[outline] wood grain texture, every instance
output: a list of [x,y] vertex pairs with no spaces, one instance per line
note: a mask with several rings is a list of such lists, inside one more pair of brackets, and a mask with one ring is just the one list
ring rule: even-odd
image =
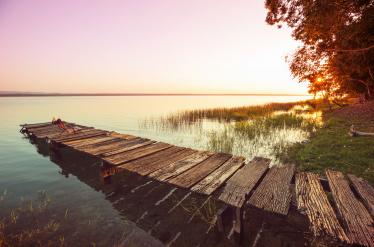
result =
[[91,145],[99,143],[104,142],[111,140],[115,140],[116,138],[109,136],[100,136],[96,137],[93,137],[81,140],[70,141],[64,142],[62,143],[68,146],[76,148],[76,149],[85,147]]
[[22,124],[19,126],[26,128],[26,129],[30,129],[34,128],[48,126],[53,124],[50,122],[43,122],[45,123],[41,123],[27,124]]
[[209,157],[213,155],[213,153],[209,152],[197,152],[185,159],[180,160],[170,164],[151,174],[149,175],[152,177],[158,179],[156,180],[165,181],[171,179],[177,176],[187,170],[197,165],[201,162],[205,160]]
[[117,154],[103,158],[103,160],[113,165],[117,165],[132,161],[139,158],[146,156],[151,154],[171,147],[172,145],[160,142],[156,143],[139,148],[129,151]]
[[256,157],[249,162],[249,163],[245,165],[234,174],[227,182],[219,198],[222,201],[232,206],[241,208],[246,200],[248,195],[251,193],[262,177],[267,171],[271,160],[263,158]]
[[372,216],[374,217],[374,189],[368,182],[361,178],[356,177],[355,175],[349,174],[348,176],[351,181],[354,188],[364,204]]
[[61,129],[56,126],[51,126],[51,127],[40,129],[42,130],[32,131],[28,132],[35,136],[39,138],[44,138],[49,136],[52,135],[60,134],[64,132],[65,131]]
[[348,182],[342,173],[337,171],[327,170],[326,172],[327,178],[329,182],[330,188],[339,214],[341,218],[344,223],[345,231],[352,244],[367,246],[374,246],[374,223],[373,219],[365,207],[355,196],[351,190]]
[[118,138],[115,139],[110,141],[103,142],[82,147],[77,149],[84,152],[89,153],[89,154],[98,156],[105,153],[110,152],[112,152],[121,149],[127,148],[127,150],[135,149],[136,148],[140,146],[134,146],[141,143],[145,145],[151,144],[154,142],[151,142],[147,139],[141,139],[125,140]]
[[136,140],[138,139],[132,139],[134,140],[125,141],[127,142],[123,147],[117,148],[112,147],[111,149],[105,152],[100,152],[100,154],[104,157],[113,156],[118,154],[118,156],[120,156],[122,152],[123,153],[133,150],[137,149],[137,150],[153,144],[157,142],[151,140],[145,139]]
[[310,223],[310,228],[315,237],[325,237],[333,239],[331,240],[349,243],[349,240],[339,222],[332,207],[329,202],[327,197],[319,181],[320,177],[316,174],[307,172],[297,173],[295,182],[297,205],[299,210],[307,215]]
[[170,183],[184,188],[189,188],[197,183],[212,172],[219,167],[229,159],[233,156],[232,155],[223,153],[216,153],[211,156],[205,160],[199,163],[198,165],[191,168],[177,176],[167,181]]
[[191,189],[196,192],[204,194],[209,195],[215,191],[217,189],[233,174],[241,167],[245,164],[244,163],[245,158],[241,157],[232,157],[221,166],[194,186]]
[[152,163],[162,160],[167,159],[172,155],[184,150],[186,148],[174,146],[170,148],[169,148],[142,158],[129,162],[120,167],[131,171],[137,172],[137,171],[147,167],[147,166],[151,166]]
[[292,196],[290,189],[290,185],[292,178],[294,174],[295,166],[294,164],[287,164],[282,166],[273,166],[269,171],[263,180],[250,198],[249,203],[254,206],[269,212],[276,213],[282,215],[287,215],[289,209]]
[[152,163],[151,164],[146,166],[138,167],[137,172],[138,173],[144,176],[148,175],[153,178],[153,174],[157,172],[157,170],[162,169],[178,161],[183,160],[198,152],[198,151],[187,148],[179,152],[172,154],[168,157],[165,157]]
[[[48,139],[61,138],[67,136],[72,136],[72,134],[72,133],[66,130],[62,130],[60,129],[57,131],[44,133],[42,134],[38,134],[38,137],[41,138],[50,138]],[[76,131],[73,134],[76,135],[79,133],[80,134],[84,132],[88,132],[93,130],[93,128],[83,128]]]
[[85,130],[78,133],[74,133],[68,134],[62,136],[52,137],[51,139],[56,142],[59,143],[63,142],[76,140],[81,139],[85,139],[101,135],[106,135],[109,133],[106,131],[94,129],[88,129],[90,130]]

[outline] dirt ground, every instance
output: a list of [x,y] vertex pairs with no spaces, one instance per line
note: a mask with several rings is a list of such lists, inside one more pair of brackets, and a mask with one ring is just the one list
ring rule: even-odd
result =
[[329,118],[332,117],[340,118],[348,121],[352,124],[354,124],[357,130],[370,132],[374,132],[374,100],[361,104],[355,104],[348,106],[336,109],[330,112],[326,112],[325,117]]

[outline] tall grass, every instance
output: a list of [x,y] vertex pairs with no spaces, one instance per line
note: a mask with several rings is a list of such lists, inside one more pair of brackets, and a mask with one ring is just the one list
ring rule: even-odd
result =
[[188,130],[191,135],[194,135],[199,147],[213,151],[224,152],[242,156],[250,159],[254,156],[262,156],[272,158],[275,163],[279,154],[295,143],[305,141],[317,128],[321,126],[321,113],[317,109],[317,104],[312,101],[302,101],[304,102],[281,103],[273,103],[264,105],[227,108],[204,109],[178,112],[161,118],[151,119],[144,121],[142,127],[149,128],[154,128],[161,131],[183,131]]
[[319,125],[319,121],[316,119],[308,118],[288,113],[280,114],[257,118],[251,121],[241,121],[227,124],[223,131],[211,131],[207,134],[208,138],[207,145],[208,149],[213,151],[226,152],[246,157],[248,160],[255,156],[262,156],[272,158],[274,163],[278,162],[277,158],[281,153],[286,151],[288,147],[298,142],[305,141],[309,136]]

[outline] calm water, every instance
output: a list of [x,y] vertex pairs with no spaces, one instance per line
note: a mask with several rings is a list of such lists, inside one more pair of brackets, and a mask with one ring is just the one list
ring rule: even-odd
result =
[[[46,122],[57,116],[64,120],[94,127],[126,133],[184,146],[202,148],[202,144],[196,141],[196,136],[188,132],[168,132],[142,126],[141,122],[150,117],[160,117],[180,110],[251,105],[273,102],[285,102],[303,100],[308,97],[271,96],[128,96],[118,97],[30,97],[0,98],[0,113],[1,117],[0,128],[0,193],[6,190],[6,195],[0,203],[0,216],[2,217],[12,208],[20,204],[22,200],[34,199],[40,191],[45,191],[51,199],[50,207],[57,214],[64,214],[68,208],[69,215],[74,219],[71,229],[65,237],[70,239],[86,237],[99,245],[104,245],[114,242],[131,224],[126,220],[126,216],[119,213],[112,205],[103,192],[96,190],[89,186],[87,181],[82,181],[72,174],[67,175],[60,166],[51,161],[50,157],[38,153],[35,145],[31,145],[19,132],[19,124],[26,123]],[[68,165],[77,166],[81,163],[67,160]],[[99,177],[92,176],[93,183],[98,183]],[[91,163],[87,159],[85,163]]]

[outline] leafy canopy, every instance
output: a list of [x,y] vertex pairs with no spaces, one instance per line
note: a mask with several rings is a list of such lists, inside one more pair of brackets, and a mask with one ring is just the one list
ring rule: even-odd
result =
[[265,5],[268,11],[266,20],[269,25],[277,25],[280,29],[284,23],[293,30],[292,37],[303,43],[288,60],[292,74],[300,81],[309,81],[309,92],[315,94],[319,93],[325,96],[334,98],[349,95],[365,94],[367,98],[374,97],[374,0],[266,0]]

